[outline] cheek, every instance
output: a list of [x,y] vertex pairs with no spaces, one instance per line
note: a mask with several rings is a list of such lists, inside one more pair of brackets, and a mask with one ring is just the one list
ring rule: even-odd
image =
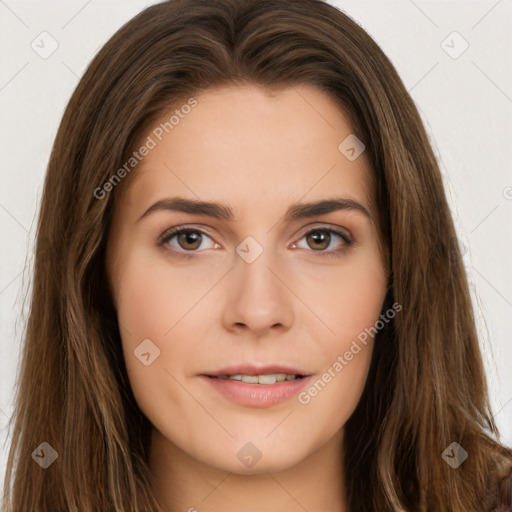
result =
[[379,318],[387,289],[387,281],[384,269],[376,250],[369,249],[348,253],[335,264],[311,266],[304,265],[294,270],[296,286],[294,290],[304,303],[309,306],[311,313],[304,316],[311,329],[314,323],[318,329],[312,336],[322,348],[325,356],[332,360],[334,355],[346,351],[352,340],[376,323]]
[[340,279],[337,292],[332,290],[331,295],[336,295],[336,301],[332,304],[329,317],[335,326],[334,330],[342,335],[343,339],[354,339],[367,328],[374,325],[378,318],[384,301],[387,285],[384,276],[379,270],[366,267],[358,269],[347,269],[346,274]]
[[180,385],[184,380],[184,372],[197,353],[197,347],[194,341],[190,323],[187,325],[188,315],[193,314],[193,306],[197,301],[197,293],[181,279],[179,270],[166,268],[153,262],[142,253],[127,254],[123,262],[122,277],[118,282],[117,295],[117,311],[124,357],[131,388],[140,409],[153,422],[161,416],[166,417],[164,410],[186,411],[189,398]]
[[187,270],[186,265],[168,261],[161,255],[156,253],[152,250],[134,249],[125,253],[119,275],[117,290],[117,312],[120,323],[126,327],[126,331],[141,336],[160,339],[170,337],[174,328],[188,312],[192,310],[213,283],[212,278],[208,273],[208,269],[203,266],[195,266],[193,270]]
[[[183,264],[172,264],[160,256],[148,251],[132,249],[125,251],[117,285],[117,313],[126,365],[135,393],[138,388],[142,397],[148,379],[157,379],[156,370],[169,378],[167,371],[178,378],[183,376],[191,365],[196,360],[203,341],[212,337],[204,333],[204,312],[212,307],[212,298],[207,293],[219,278],[203,266],[195,266],[193,270],[187,270]],[[146,367],[138,356],[150,353],[146,358],[153,362]]]
[[323,372],[319,373],[307,388],[298,395],[299,410],[306,424],[314,417],[314,426],[311,431],[316,431],[317,439],[323,439],[330,438],[343,427],[352,415],[358,404],[366,381],[371,357],[371,347],[369,343],[366,348],[362,349],[351,361],[343,364],[338,361],[338,365],[334,362],[325,367]]
[[[308,322],[310,331],[314,333],[313,324],[317,329],[315,338],[318,355],[324,363],[314,381],[298,399],[301,404],[318,414],[323,415],[327,424],[342,425],[352,413],[358,403],[365,384],[371,360],[375,334],[385,325],[379,320],[387,289],[387,279],[380,260],[376,252],[368,251],[343,261],[339,266],[326,268],[317,273],[316,286],[312,287],[312,275],[303,275],[301,292],[303,297],[308,296],[307,303],[312,304],[316,318],[311,315]],[[324,327],[318,321],[318,317],[322,320]]]
[[324,432],[331,433],[342,427],[352,414],[358,403],[365,385],[371,360],[375,335],[378,331],[377,324],[385,296],[386,284],[384,280],[380,281],[377,273],[372,279],[368,273],[363,279],[360,274],[347,273],[343,289],[337,288],[326,295],[332,299],[315,303],[324,307],[317,310],[324,315],[325,321],[334,333],[316,337],[316,347],[317,355],[323,362],[311,384],[298,397],[299,403],[324,426]]

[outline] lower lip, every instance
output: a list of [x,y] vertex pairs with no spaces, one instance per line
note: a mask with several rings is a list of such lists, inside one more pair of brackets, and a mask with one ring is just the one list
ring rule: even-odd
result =
[[206,380],[212,387],[230,401],[242,406],[258,408],[267,408],[284,402],[290,399],[299,393],[312,379],[313,375],[290,381],[277,382],[274,384],[253,384],[231,379],[214,378],[203,375],[200,377]]

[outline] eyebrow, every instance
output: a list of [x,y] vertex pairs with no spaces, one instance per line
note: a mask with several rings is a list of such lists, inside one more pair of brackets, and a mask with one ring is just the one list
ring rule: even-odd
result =
[[[142,215],[137,222],[151,213],[158,211],[176,211],[199,215],[204,215],[215,218],[234,222],[235,218],[232,209],[226,205],[214,202],[208,202],[180,197],[174,197],[160,200],[149,207]],[[360,212],[366,216],[370,222],[374,222],[372,216],[368,209],[356,200],[344,197],[337,197],[314,202],[292,204],[285,213],[284,220],[289,221],[312,217],[326,214],[340,210],[351,210]]]

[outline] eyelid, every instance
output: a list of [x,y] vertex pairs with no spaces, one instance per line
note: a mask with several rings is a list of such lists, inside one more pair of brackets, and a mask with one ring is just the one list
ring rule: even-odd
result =
[[[156,244],[158,245],[162,245],[171,237],[184,231],[194,231],[207,236],[213,239],[213,235],[208,232],[204,227],[197,227],[194,225],[187,224],[183,225],[178,225],[167,229],[162,232],[157,239]],[[192,250],[188,252],[193,252]],[[194,252],[199,252],[198,250]]]
[[323,222],[317,222],[303,228],[302,233],[299,238],[301,238],[312,231],[318,230],[319,231],[325,230],[326,231],[332,231],[338,234],[342,235],[348,239],[353,242],[352,235],[348,229],[337,225],[333,225],[328,223]]

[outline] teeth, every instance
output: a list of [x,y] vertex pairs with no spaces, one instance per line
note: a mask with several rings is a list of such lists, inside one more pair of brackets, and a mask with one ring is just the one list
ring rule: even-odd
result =
[[250,383],[259,383],[259,376],[246,375],[242,375],[241,377],[241,381],[243,382]]
[[217,377],[223,379],[228,379],[240,381],[247,383],[258,384],[270,385],[279,382],[295,380],[297,377],[294,375],[290,375],[282,373],[278,373],[274,374],[250,375],[243,375],[239,374],[235,375],[221,375]]

